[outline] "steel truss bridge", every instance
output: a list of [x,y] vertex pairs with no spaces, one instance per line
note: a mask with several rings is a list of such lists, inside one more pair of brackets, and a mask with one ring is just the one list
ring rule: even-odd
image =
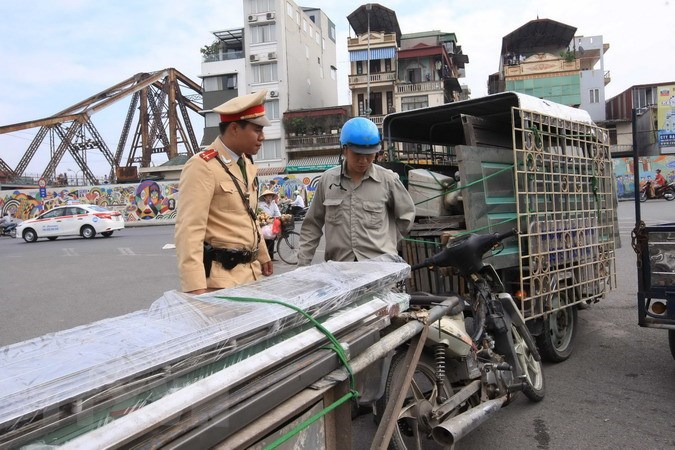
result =
[[[34,156],[46,147],[43,143],[47,138],[51,158],[41,174],[45,180],[54,180],[56,169],[67,150],[79,167],[85,180],[94,185],[97,181],[86,160],[85,151],[98,149],[105,157],[110,166],[110,182],[137,179],[137,167],[150,167],[153,154],[165,153],[170,160],[180,153],[192,155],[200,150],[188,113],[188,109],[202,115],[202,87],[175,69],[169,68],[157,72],[139,73],[60,112],[50,117],[4,126],[0,126],[0,134],[35,128],[39,129],[16,167],[12,168],[0,158],[0,178],[10,183],[22,177]],[[95,113],[123,99],[131,99],[115,152],[102,139],[91,118]]]

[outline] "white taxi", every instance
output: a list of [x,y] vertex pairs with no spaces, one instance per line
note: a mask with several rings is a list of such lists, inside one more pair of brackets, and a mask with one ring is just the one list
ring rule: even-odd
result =
[[46,238],[53,240],[60,236],[74,236],[79,235],[87,239],[92,238],[98,233],[105,237],[110,237],[116,231],[124,228],[124,218],[119,212],[111,211],[97,205],[78,204],[57,207],[45,212],[37,217],[23,221],[17,227],[17,236],[21,236],[27,242],[34,242],[39,238]]

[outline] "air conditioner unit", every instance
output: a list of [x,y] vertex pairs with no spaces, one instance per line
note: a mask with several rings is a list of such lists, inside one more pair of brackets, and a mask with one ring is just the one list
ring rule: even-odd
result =
[[268,59],[271,60],[276,59],[277,57],[277,53],[275,52],[269,52],[268,55]]
[[279,96],[279,92],[274,90],[273,90],[271,91],[270,92],[270,97],[275,98]]
[[253,62],[258,61],[259,59],[259,55],[250,55],[250,61]]
[[254,22],[258,20],[258,16],[254,15],[249,15],[248,17],[248,21],[250,22]]
[[275,13],[273,12],[268,12],[266,16],[267,20],[273,20],[275,17]]

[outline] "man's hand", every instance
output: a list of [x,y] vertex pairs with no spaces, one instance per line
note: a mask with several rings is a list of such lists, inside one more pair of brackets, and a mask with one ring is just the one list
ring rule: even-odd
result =
[[208,288],[204,289],[199,289],[191,291],[185,292],[192,295],[198,295],[206,293],[211,292],[218,290],[219,289],[213,289]]
[[273,265],[272,261],[268,261],[268,262],[261,264],[262,268],[262,274],[265,276],[271,276],[273,273]]

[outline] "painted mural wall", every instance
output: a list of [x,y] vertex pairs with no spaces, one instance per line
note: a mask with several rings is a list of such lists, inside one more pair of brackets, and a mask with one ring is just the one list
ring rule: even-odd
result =
[[[639,157],[639,179],[640,185],[647,181],[654,180],[656,175],[656,170],[659,169],[669,183],[675,182],[675,156],[671,155],[660,155],[662,156]],[[634,189],[635,175],[633,169],[633,157],[627,157],[625,158],[614,158],[614,172],[617,185],[616,184],[617,197],[620,199],[630,199],[634,198]]]
[[[143,181],[136,184],[110,184],[91,186],[67,187],[47,187],[42,196],[39,189],[4,190],[0,191],[0,217],[8,213],[21,221],[32,218],[52,208],[74,202],[98,205],[122,213],[127,225],[174,224],[179,205],[178,181],[167,182]],[[261,177],[260,182],[265,188],[270,187],[270,182],[274,179],[271,188],[291,199],[297,189],[305,199],[306,205],[312,199],[320,173],[280,175],[270,177]]]

